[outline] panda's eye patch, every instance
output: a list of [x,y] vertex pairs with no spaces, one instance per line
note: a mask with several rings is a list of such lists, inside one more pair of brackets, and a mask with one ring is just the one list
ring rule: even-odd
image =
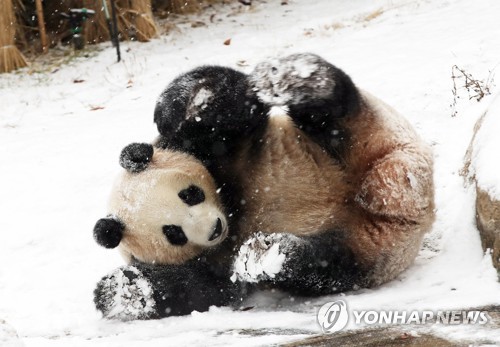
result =
[[201,203],[205,201],[205,195],[202,189],[194,185],[192,185],[185,189],[184,189],[178,193],[179,198],[185,203],[190,206],[193,206]]
[[181,246],[186,244],[188,240],[184,232],[180,226],[172,225],[164,225],[162,228],[163,233],[171,244],[177,246]]

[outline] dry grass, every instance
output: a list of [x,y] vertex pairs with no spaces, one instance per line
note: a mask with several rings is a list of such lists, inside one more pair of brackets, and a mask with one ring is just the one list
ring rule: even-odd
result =
[[328,25],[324,25],[324,29],[327,30],[339,30],[344,28],[347,26],[344,24],[339,22],[335,22],[335,23]]
[[13,9],[16,19],[16,32],[15,36],[16,44],[22,49],[28,47],[29,44],[26,38],[26,34],[27,28],[23,25],[22,18],[22,14],[25,12],[26,8],[22,0],[13,0]]
[[123,1],[126,8],[119,11],[121,19],[127,28],[134,28],[136,39],[140,41],[148,41],[152,38],[158,35],[158,29],[154,20],[151,7],[151,0],[145,0],[141,1],[133,0]]
[[[109,41],[111,38],[109,33],[105,15],[104,11],[101,10],[101,1],[98,2],[100,6],[96,6],[95,0],[83,0],[83,6],[87,8],[95,10],[95,15],[88,19],[84,26],[84,36],[87,42],[91,44]],[[109,1],[107,1],[110,14],[111,16],[111,10],[110,6]]]
[[360,22],[368,22],[373,20],[377,18],[382,15],[385,11],[383,8],[380,8],[366,15],[361,18]]
[[190,14],[199,12],[202,7],[203,3],[208,2],[205,0],[152,0],[157,13],[161,18],[166,18],[170,14]]
[[170,12],[175,13],[182,14],[195,13],[199,11],[200,10],[202,1],[194,0],[172,0],[168,2],[169,4],[169,8]]
[[[116,3],[118,31],[121,39],[128,40],[137,40],[143,42],[148,41],[152,38],[158,35],[158,28],[154,20],[151,7],[151,0],[118,0]],[[95,0],[84,0],[84,5],[89,8],[95,9],[96,13],[93,17],[89,19],[85,26],[85,36],[88,43],[97,43],[110,40],[110,36],[104,11],[101,11],[101,6],[95,6]],[[111,5],[110,0],[106,0],[108,4],[108,8],[111,16]]]
[[25,58],[15,45],[16,26],[16,20],[13,8],[12,0],[1,0],[0,3],[0,73],[9,72],[18,68],[27,66],[27,62]]
[[339,30],[359,24],[365,26],[371,21],[379,17],[392,8],[383,9],[385,8],[379,8],[371,12],[357,16],[350,20],[343,22],[334,22],[334,23],[322,26],[321,30],[322,29],[326,31],[334,31]]
[[[175,12],[181,15],[189,13],[199,13],[212,4],[219,3],[228,3],[235,0],[113,0],[116,5],[118,31],[120,40],[128,40],[147,41],[160,34],[159,22],[155,22],[155,15],[161,18],[174,16]],[[94,44],[111,40],[102,0],[58,0],[51,1],[45,0],[43,4],[47,22],[47,31],[49,35],[52,49],[61,40],[68,39],[69,25],[66,21],[60,22],[60,12],[68,12],[70,8],[87,8],[95,11],[95,15],[88,17],[84,24],[83,34],[87,44]],[[33,26],[31,22],[27,21],[28,15],[33,12],[33,4],[25,0],[9,0],[14,3],[15,12],[21,21],[17,22],[24,25],[18,25],[17,44],[22,46],[24,52],[30,51],[36,57],[40,44],[38,34],[38,29]],[[108,8],[111,16],[111,0],[105,0]],[[169,26],[167,31],[178,30]]]
[[[490,71],[486,80],[481,80],[476,78],[466,71],[455,64],[452,68],[452,74],[453,88],[452,86],[453,101],[450,106],[452,109],[452,117],[455,117],[458,113],[457,109],[458,101],[460,98],[460,90],[464,90],[467,91],[469,100],[475,100],[479,102],[486,96],[491,94],[491,88],[494,78],[493,71]],[[461,86],[462,82],[464,86]]]

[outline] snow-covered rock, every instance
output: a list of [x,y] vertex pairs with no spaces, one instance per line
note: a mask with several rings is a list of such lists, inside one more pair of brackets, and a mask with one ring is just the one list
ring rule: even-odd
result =
[[482,246],[485,251],[491,252],[493,264],[500,274],[500,200],[497,200],[490,196],[489,193],[477,187],[476,210],[476,218],[477,226],[481,236]]
[[493,264],[500,274],[500,157],[498,153],[500,146],[500,94],[498,94],[488,109],[476,124],[474,131],[474,135],[466,155],[466,172],[468,176],[474,183],[476,187],[476,221],[478,229],[480,233],[483,250],[491,253]]

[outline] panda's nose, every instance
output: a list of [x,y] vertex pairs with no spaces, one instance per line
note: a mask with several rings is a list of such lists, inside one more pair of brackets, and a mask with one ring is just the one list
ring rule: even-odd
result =
[[216,239],[221,236],[223,230],[222,223],[222,222],[219,217],[218,219],[217,217],[217,221],[212,234],[211,235],[208,240],[211,241],[215,240]]
[[176,245],[181,246],[187,243],[188,240],[182,228],[182,227],[174,225],[164,225],[162,228],[164,234],[168,240],[172,245]]

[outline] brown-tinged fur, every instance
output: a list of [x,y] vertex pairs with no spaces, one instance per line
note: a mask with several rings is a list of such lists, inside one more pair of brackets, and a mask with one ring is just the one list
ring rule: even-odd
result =
[[434,218],[432,155],[430,150],[415,133],[410,124],[388,106],[366,93],[362,93],[361,113],[343,120],[343,124],[350,132],[350,144],[341,163],[337,162],[293,124],[292,120],[286,116],[271,117],[261,150],[256,153],[248,146],[235,164],[234,172],[239,173],[244,197],[243,214],[239,224],[241,240],[258,231],[269,233],[286,232],[298,235],[307,235],[325,232],[342,233],[343,239],[356,256],[358,263],[369,272],[368,285],[377,285],[392,279],[412,263],[418,251],[423,236],[430,228]]
[[243,208],[244,212],[239,224],[239,233],[243,240],[256,231],[271,232],[287,232],[297,235],[307,235],[329,230],[340,220],[347,220],[349,212],[343,207],[350,188],[346,183],[345,173],[335,161],[315,143],[294,126],[292,120],[287,116],[277,116],[269,118],[269,125],[263,140],[262,150],[254,154],[248,145],[237,162],[233,171],[241,175],[242,195],[245,199]]
[[[250,138],[229,168],[241,190],[242,213],[233,232],[238,235],[236,248],[257,230],[267,233],[285,232],[301,236],[329,233],[339,233],[336,238],[352,251],[360,268],[368,274],[366,286],[377,285],[392,279],[411,264],[417,254],[424,233],[428,231],[434,219],[432,156],[430,149],[416,134],[409,123],[388,106],[366,93],[361,94],[360,113],[346,118],[339,125],[348,130],[349,136],[345,152],[339,160],[333,158],[296,126],[288,116],[269,117],[267,130],[257,148]],[[177,213],[184,216],[192,213],[175,203],[178,191],[189,182],[203,187],[212,208],[223,213],[214,181],[203,164],[187,154],[169,150],[156,150],[152,162],[146,171],[136,174],[124,173],[115,187],[111,202],[111,213],[119,216],[126,226],[123,239],[120,246],[125,257],[132,255],[139,260],[150,263],[180,264],[199,255],[204,248],[190,242],[181,247],[171,246],[162,233],[160,227],[166,223],[160,213],[172,212],[170,224],[181,225],[183,219],[175,220]],[[215,260],[224,256],[224,247],[219,253],[214,252]],[[193,230],[206,229],[206,219]]]

